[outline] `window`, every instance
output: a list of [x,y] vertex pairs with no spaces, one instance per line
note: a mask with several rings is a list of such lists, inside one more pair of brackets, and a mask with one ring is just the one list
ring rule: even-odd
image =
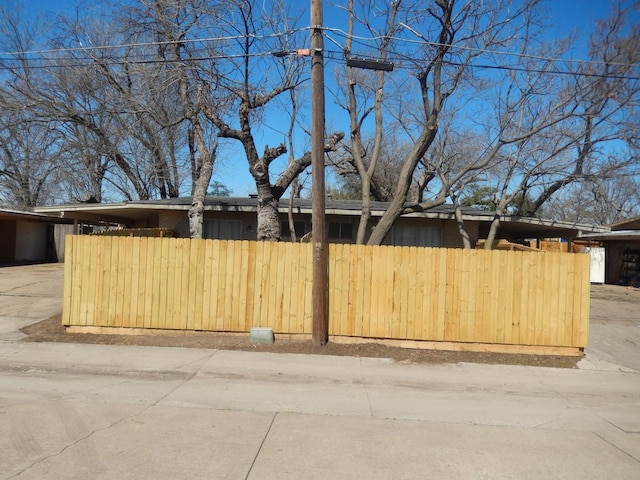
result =
[[353,240],[353,227],[351,222],[330,222],[329,225],[328,237],[334,239],[338,239]]
[[441,230],[439,227],[409,226],[403,225],[394,227],[393,236],[393,244],[397,246],[409,246],[432,247],[441,247]]
[[[294,221],[294,225],[296,237],[299,238],[308,232],[304,221]],[[281,221],[281,233],[282,237],[291,237],[291,232],[289,226],[289,221]]]
[[238,220],[216,219],[205,219],[203,223],[203,238],[209,239],[232,240],[242,240],[242,222]]

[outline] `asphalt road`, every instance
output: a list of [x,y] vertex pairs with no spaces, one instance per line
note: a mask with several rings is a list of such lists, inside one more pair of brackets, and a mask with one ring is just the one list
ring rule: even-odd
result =
[[52,266],[0,270],[0,479],[148,479],[340,479],[363,478],[379,479],[452,478],[475,479],[640,479],[640,372],[617,362],[617,357],[601,358],[588,353],[579,370],[468,364],[442,365],[403,364],[384,359],[377,359],[170,348],[20,342],[16,328],[48,316],[60,308],[61,270]]

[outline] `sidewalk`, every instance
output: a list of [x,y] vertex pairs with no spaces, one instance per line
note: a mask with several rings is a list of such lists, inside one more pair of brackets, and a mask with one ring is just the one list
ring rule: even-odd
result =
[[381,479],[398,478],[635,479],[640,471],[640,376],[634,373],[477,365],[403,365],[379,359],[271,354],[190,349],[88,345],[4,343],[0,345],[0,423],[3,478],[191,478],[368,478]]
[[640,374],[634,371],[605,371],[592,364],[588,370],[466,364],[428,365],[398,363],[380,359],[170,348],[16,342],[20,334],[7,326],[25,323],[55,307],[56,282],[33,281],[30,288],[16,287],[15,276],[0,276],[0,303],[16,307],[0,324],[0,478],[41,479],[179,479],[208,478],[219,479],[503,479],[637,479],[640,474]]

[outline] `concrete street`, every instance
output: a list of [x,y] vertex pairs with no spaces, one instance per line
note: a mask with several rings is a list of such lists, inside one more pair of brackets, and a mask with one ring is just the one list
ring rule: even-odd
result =
[[[465,364],[431,365],[405,364],[379,359],[129,346],[21,343],[18,328],[54,314],[61,309],[62,269],[58,265],[0,268],[0,478],[5,479],[148,479],[416,479],[640,479],[640,372],[634,368],[638,351],[620,349],[622,358],[600,338],[597,351],[588,354],[576,370],[530,367]],[[637,323],[628,322],[629,334],[636,335]],[[596,335],[608,335],[604,326]]]

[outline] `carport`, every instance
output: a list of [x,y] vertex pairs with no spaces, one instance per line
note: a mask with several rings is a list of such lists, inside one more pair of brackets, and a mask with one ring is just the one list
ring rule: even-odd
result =
[[605,283],[640,287],[640,217],[621,221],[610,225],[611,233],[584,234],[581,239],[600,242],[605,248],[606,253],[605,264]]
[[0,209],[0,264],[30,263],[64,261],[64,236],[68,233],[72,233],[73,226],[69,220],[53,217],[46,215],[8,209]]

